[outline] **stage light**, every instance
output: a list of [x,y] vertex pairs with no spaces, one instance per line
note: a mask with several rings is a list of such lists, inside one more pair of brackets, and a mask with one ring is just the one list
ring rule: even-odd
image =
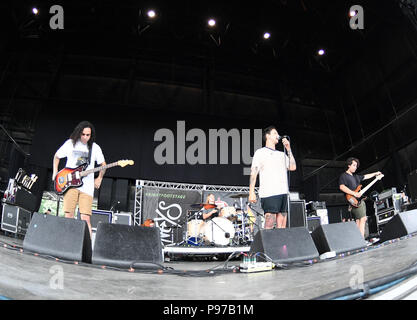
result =
[[263,38],[265,39],[269,39],[271,35],[269,34],[271,33],[266,32],[263,34]]
[[352,9],[349,13],[349,16],[352,17],[356,15],[357,13],[357,11],[353,10]]
[[318,55],[322,56],[322,55],[326,54],[325,53],[324,49],[320,49],[319,51],[318,49]]
[[34,7],[32,10],[33,14],[37,15],[39,12],[39,10],[38,9]]
[[216,21],[214,19],[210,19],[208,20],[208,24],[210,27],[214,27],[216,25]]
[[150,18],[155,18],[156,16],[156,12],[154,10],[150,10],[147,12],[147,16]]

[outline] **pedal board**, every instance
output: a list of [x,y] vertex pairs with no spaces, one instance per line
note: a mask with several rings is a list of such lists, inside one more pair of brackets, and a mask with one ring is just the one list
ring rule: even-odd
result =
[[257,272],[268,271],[272,270],[275,266],[272,262],[255,262],[253,263],[248,263],[250,264],[245,263],[241,263],[240,266],[240,272],[248,273]]

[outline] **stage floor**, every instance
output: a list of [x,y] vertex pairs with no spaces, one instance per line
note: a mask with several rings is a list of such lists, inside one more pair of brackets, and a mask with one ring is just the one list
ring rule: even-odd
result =
[[[75,300],[131,300],[250,300],[301,300],[312,299],[349,286],[359,277],[363,277],[364,282],[395,273],[412,265],[417,259],[417,236],[409,237],[392,243],[369,247],[364,251],[347,256],[308,265],[248,274],[239,272],[232,272],[230,267],[239,265],[241,260],[231,260],[227,262],[228,271],[223,269],[227,261],[207,259],[172,259],[164,262],[164,267],[171,269],[166,272],[158,273],[154,271],[137,271],[133,272],[116,270],[85,264],[74,264],[41,257],[19,250],[23,241],[0,233],[0,295],[3,299],[7,298],[21,300]],[[15,245],[17,249],[12,249],[9,245]]]

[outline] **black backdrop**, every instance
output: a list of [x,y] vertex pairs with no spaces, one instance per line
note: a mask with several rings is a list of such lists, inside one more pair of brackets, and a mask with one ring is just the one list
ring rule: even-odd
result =
[[[63,106],[58,107],[52,106],[45,106],[39,119],[31,151],[32,155],[30,161],[34,164],[51,169],[53,156],[56,151],[69,136],[76,125],[83,120],[87,120],[93,123],[96,129],[96,142],[102,147],[107,164],[122,159],[130,159],[135,161],[135,165],[122,168],[117,167],[107,170],[106,175],[108,177],[178,182],[199,183],[221,185],[240,185],[247,186],[249,182],[249,177],[243,174],[243,168],[251,166],[244,164],[241,157],[241,164],[232,164],[231,149],[231,140],[229,137],[229,164],[220,164],[219,147],[220,143],[218,140],[218,157],[217,164],[170,164],[158,165],[154,159],[154,149],[163,142],[154,141],[154,134],[158,129],[167,128],[176,133],[177,121],[185,120],[186,132],[193,128],[200,128],[205,132],[207,137],[206,145],[207,163],[209,156],[208,128],[217,129],[223,128],[227,130],[238,128],[242,140],[242,129],[251,129],[251,144],[250,153],[252,157],[254,150],[254,129],[261,129],[272,123],[264,123],[228,118],[220,116],[209,116],[184,114],[160,110],[141,112],[137,109],[129,107],[112,108],[97,106],[75,107],[71,105]],[[192,142],[186,142],[186,149]],[[60,166],[65,165],[62,160]]]

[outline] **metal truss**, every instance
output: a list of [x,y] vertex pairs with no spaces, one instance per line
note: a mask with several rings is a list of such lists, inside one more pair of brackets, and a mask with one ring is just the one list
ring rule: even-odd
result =
[[[134,215],[134,225],[141,225],[142,207],[142,203],[143,187],[154,187],[163,189],[184,190],[205,191],[234,192],[249,193],[249,187],[237,186],[208,185],[202,184],[192,184],[182,183],[164,182],[158,181],[140,180],[136,180],[135,196]],[[255,193],[258,194],[258,188],[255,188]]]

